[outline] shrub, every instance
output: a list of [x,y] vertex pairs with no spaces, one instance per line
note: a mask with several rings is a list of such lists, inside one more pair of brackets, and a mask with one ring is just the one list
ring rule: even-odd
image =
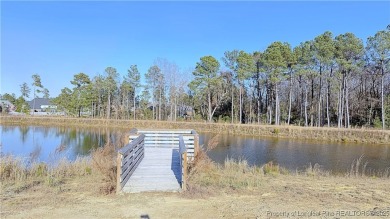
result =
[[92,159],[92,168],[98,172],[102,175],[104,184],[99,190],[105,194],[108,194],[113,193],[116,189],[116,176],[117,178],[116,169],[116,164],[115,160],[116,152],[114,149],[114,145],[109,143],[104,146],[104,147],[96,149],[97,150],[93,151],[91,155]]

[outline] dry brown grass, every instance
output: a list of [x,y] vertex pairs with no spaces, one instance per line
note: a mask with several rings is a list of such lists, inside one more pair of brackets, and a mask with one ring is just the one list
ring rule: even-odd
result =
[[219,192],[244,191],[249,191],[261,187],[264,182],[265,177],[270,176],[290,174],[286,169],[281,167],[278,165],[271,162],[260,167],[256,166],[250,166],[246,160],[242,160],[226,159],[223,165],[218,164],[210,160],[203,150],[198,155],[197,162],[190,170],[187,193],[188,195],[197,197],[202,196],[212,195],[219,191]]
[[364,155],[361,155],[358,159],[354,160],[351,165],[351,169],[348,175],[348,176],[353,177],[364,177],[366,173],[366,167],[368,163],[363,160],[364,159]]
[[11,156],[2,156],[0,159],[0,177],[2,184],[2,188],[14,188],[16,192],[20,192],[33,186],[38,185],[46,185],[50,187],[60,186],[69,180],[73,180],[78,178],[82,178],[86,176],[95,175],[93,179],[97,186],[90,189],[99,188],[100,194],[109,194],[115,191],[116,173],[116,165],[114,159],[115,150],[113,144],[107,144],[106,146],[97,149],[91,153],[91,157],[86,157],[78,158],[74,161],[70,161],[65,159],[60,160],[57,164],[51,165],[41,162],[32,162]]
[[115,159],[116,153],[115,148],[113,144],[107,143],[104,147],[96,149],[96,150],[92,152],[91,156],[92,160],[92,167],[99,172],[102,177],[102,180],[104,184],[100,187],[100,191],[104,194],[109,194],[115,192],[116,188],[116,164]]
[[330,171],[323,170],[319,164],[310,164],[304,171],[290,171],[272,162],[267,163],[260,167],[256,166],[250,166],[246,160],[238,159],[240,160],[226,159],[223,165],[215,163],[207,156],[206,151],[218,144],[218,136],[214,136],[208,145],[202,147],[195,159],[195,164],[190,166],[187,193],[188,197],[202,197],[216,194],[216,192],[226,192],[228,193],[234,191],[246,192],[255,190],[262,186],[269,177],[276,177],[279,175],[287,175],[293,177],[295,176],[299,178],[303,177],[318,178],[336,178],[340,177],[347,178],[353,177],[358,178],[368,177],[373,178],[390,179],[390,167],[383,172],[369,173],[366,172],[366,168],[367,162],[364,162],[364,157],[363,155],[357,159],[352,163],[350,172],[343,176],[337,175],[332,175]]
[[86,176],[92,174],[92,171],[89,164],[90,163],[88,158],[79,158],[72,162],[65,160],[60,160],[57,165],[50,166],[42,162],[35,162],[31,163],[11,156],[2,156],[0,159],[0,177],[2,190],[11,190],[14,192],[19,193],[32,187],[39,185],[44,185],[50,187],[54,187],[59,186],[64,183],[68,179]]
[[[14,188],[19,192],[37,185],[45,185],[50,187],[54,187],[62,185],[67,181],[93,175],[95,177],[89,177],[97,186],[91,187],[92,191],[98,188],[101,194],[109,194],[114,192],[116,188],[116,151],[128,141],[128,133],[116,132],[113,138],[117,142],[108,142],[104,147],[100,147],[92,151],[90,157],[80,157],[73,161],[62,159],[54,164],[49,164],[37,161],[37,156],[40,152],[40,147],[33,151],[28,158],[24,159],[8,155],[1,155],[0,160],[0,176],[2,188]],[[63,145],[59,145],[55,152],[56,154],[66,147]]]
[[0,163],[0,177],[2,181],[17,182],[46,176],[58,178],[64,178],[76,176],[81,176],[91,174],[90,165],[90,159],[86,157],[82,158],[78,158],[74,161],[70,161],[65,159],[60,160],[57,164],[50,167],[44,162],[36,162],[32,163],[26,162],[19,158],[16,158],[12,156],[2,156]]
[[206,145],[205,151],[206,153],[212,150],[218,146],[220,135],[218,134],[214,136],[208,141],[207,147]]
[[213,194],[217,191],[222,191],[227,190],[231,191],[238,190],[249,190],[260,187],[265,175],[286,174],[286,170],[272,163],[268,163],[261,167],[254,166],[250,166],[246,160],[238,159],[240,160],[226,159],[223,165],[218,164],[214,162],[205,153],[218,145],[219,136],[215,135],[206,146],[202,146],[195,159],[194,164],[190,166],[189,181],[187,191],[187,195],[194,196],[201,196]]
[[19,158],[15,158],[11,156],[2,156],[0,160],[0,178],[3,183],[8,180],[11,181],[21,181],[26,179],[28,175],[28,174],[25,170],[24,165],[21,159]]
[[345,174],[346,177],[355,178],[365,178],[369,177],[378,178],[390,178],[390,167],[388,167],[384,170],[367,170],[367,166],[368,162],[364,159],[364,154],[358,158],[354,160],[351,164],[351,167],[349,172]]
[[310,163],[306,169],[302,174],[308,176],[313,176],[311,177],[318,176],[322,176],[329,177],[331,175],[329,171],[326,171],[320,168],[322,167],[317,163],[316,163],[313,165]]

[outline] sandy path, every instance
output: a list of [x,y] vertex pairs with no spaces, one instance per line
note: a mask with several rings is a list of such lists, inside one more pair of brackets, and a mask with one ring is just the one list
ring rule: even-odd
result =
[[[264,176],[263,186],[254,190],[215,192],[211,195],[189,195],[177,193],[148,193],[102,196],[90,191],[90,185],[86,183],[80,186],[79,182],[64,184],[61,189],[38,185],[20,193],[11,192],[4,189],[1,194],[1,218],[139,218],[143,215],[147,215],[151,218],[320,218],[318,214],[320,211],[323,218],[390,218],[390,181],[385,179],[362,178],[358,179],[337,177],[315,178],[300,176]],[[382,213],[383,217],[368,217],[356,215],[356,211],[368,211],[373,209],[377,213]]]

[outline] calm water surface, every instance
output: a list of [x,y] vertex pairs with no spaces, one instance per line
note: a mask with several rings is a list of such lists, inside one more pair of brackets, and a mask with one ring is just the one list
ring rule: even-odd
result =
[[[343,173],[350,171],[352,162],[363,155],[363,163],[367,162],[366,170],[371,172],[384,171],[390,168],[390,144],[386,145],[374,145],[359,143],[335,143],[316,141],[305,141],[299,140],[270,138],[247,136],[220,135],[218,146],[207,153],[212,160],[222,164],[226,158],[241,159],[247,160],[250,165],[263,165],[271,161],[291,170],[302,170],[311,165],[318,163],[322,169],[330,171],[334,173]],[[200,140],[201,145],[206,143],[215,135],[211,134],[202,134]]]
[[106,128],[98,128],[90,129],[78,128],[56,127],[21,126],[0,126],[1,138],[1,153],[4,155],[14,155],[29,160],[48,162],[54,162],[62,158],[73,160],[80,156],[89,156],[91,149],[103,146],[108,140],[113,141],[115,137],[114,132]]
[[[241,159],[247,160],[250,165],[262,165],[271,161],[292,170],[301,170],[306,168],[310,164],[314,165],[316,163],[320,164],[323,169],[331,171],[335,173],[342,173],[350,170],[353,161],[363,155],[363,161],[367,163],[367,171],[384,171],[390,167],[390,145],[373,145],[360,143],[356,144],[335,143],[312,141],[305,141],[247,136],[220,135],[218,141],[218,146],[207,153],[211,159],[219,163],[223,163],[226,158]],[[33,159],[45,162],[54,162],[64,157],[70,160],[74,160],[79,156],[87,156],[93,148],[102,146],[108,141],[114,141],[118,132],[125,132],[129,130],[123,130],[103,128],[80,128],[48,127],[26,126],[0,126],[1,138],[1,153],[14,155],[27,159]],[[200,144],[206,144],[215,135],[206,133],[200,133]]]

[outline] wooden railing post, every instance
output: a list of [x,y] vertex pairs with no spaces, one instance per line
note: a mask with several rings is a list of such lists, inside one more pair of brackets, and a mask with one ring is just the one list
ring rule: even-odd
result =
[[185,191],[187,186],[186,184],[187,178],[188,165],[187,154],[187,149],[183,139],[183,137],[181,134],[179,137],[179,146],[180,162],[181,180],[181,185],[182,191]]
[[194,159],[196,158],[199,151],[199,136],[195,131],[194,138]]
[[187,164],[187,152],[184,152],[181,156],[183,166],[182,164],[182,182],[181,187],[183,191],[185,191],[187,186],[187,173],[188,169]]
[[117,155],[117,178],[116,189],[116,193],[118,194],[120,193],[122,189],[121,182],[122,165],[122,163],[123,155],[119,153]]

